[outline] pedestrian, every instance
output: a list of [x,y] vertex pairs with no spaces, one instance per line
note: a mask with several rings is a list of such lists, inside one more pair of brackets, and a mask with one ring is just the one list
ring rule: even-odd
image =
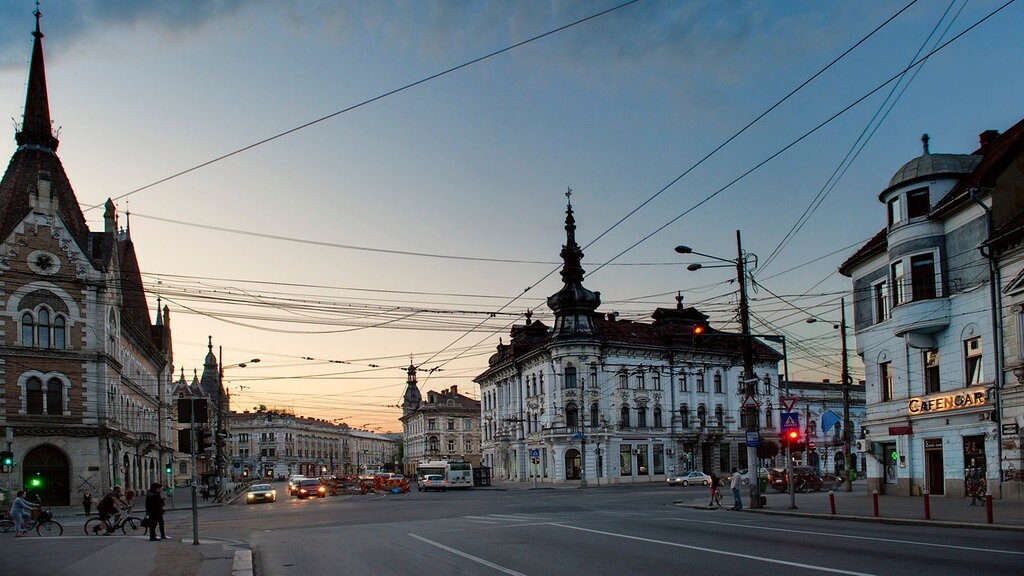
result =
[[721,479],[717,474],[713,473],[711,475],[710,491],[710,495],[711,499],[708,506],[713,507],[717,505],[720,509],[721,505],[720,502],[716,501],[716,496],[721,487]]
[[209,489],[207,485],[203,485],[203,486],[201,490],[201,495],[203,499],[203,502],[208,501],[210,493],[209,494]]
[[91,493],[87,492],[83,496],[82,503],[85,516],[90,516],[93,502]]
[[26,494],[24,490],[17,491],[16,497],[13,501],[9,511],[9,515],[14,522],[15,526],[16,537],[24,536],[26,531],[26,521],[31,521],[31,512],[39,507],[38,505],[30,502],[25,498]]
[[729,510],[742,510],[742,502],[740,492],[741,481],[741,476],[738,472],[736,467],[732,467],[731,471],[732,473],[730,487],[734,497],[734,506]]
[[145,505],[145,511],[148,519],[149,541],[157,541],[157,529],[159,524],[162,533],[163,529],[163,511],[164,513],[161,491],[162,487],[160,483],[154,482],[146,494]]

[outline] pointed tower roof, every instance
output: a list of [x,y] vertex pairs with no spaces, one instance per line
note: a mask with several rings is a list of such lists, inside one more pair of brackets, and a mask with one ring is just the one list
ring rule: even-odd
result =
[[402,403],[403,413],[407,414],[418,409],[422,400],[421,394],[418,388],[416,372],[417,368],[410,360],[410,364],[407,369],[407,387],[404,394]]
[[[566,212],[565,227],[567,240],[560,253],[563,263],[561,274],[564,284],[561,290],[548,298],[547,305],[554,311],[556,319],[554,330],[555,334],[593,333],[593,325],[591,317],[600,304],[600,293],[591,291],[583,287],[584,270],[581,264],[584,253],[575,240],[576,227],[571,202],[571,187],[566,194],[568,199]],[[571,317],[571,321],[565,320]]]
[[217,358],[212,349],[212,336],[208,336],[208,353],[205,357],[202,376],[200,382],[201,387],[206,394],[212,399],[217,400],[222,396],[221,380],[219,371]]
[[33,206],[47,205],[61,218],[80,247],[87,251],[89,230],[68,178],[56,153],[58,142],[52,131],[47,92],[40,25],[41,14],[37,9],[35,13],[36,25],[33,35],[34,41],[22,125],[15,135],[18,146],[0,183],[0,241],[6,239],[17,225],[33,210]]

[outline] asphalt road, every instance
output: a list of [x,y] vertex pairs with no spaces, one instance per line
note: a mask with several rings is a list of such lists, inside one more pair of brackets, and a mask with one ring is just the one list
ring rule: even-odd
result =
[[[660,485],[579,490],[479,490],[336,497],[300,501],[286,496],[273,504],[239,505],[203,510],[200,527],[202,535],[250,542],[258,576],[342,574],[383,576],[419,574],[484,575],[497,574],[538,576],[585,573],[589,576],[618,575],[626,573],[676,574],[786,574],[944,575],[1019,574],[1024,561],[1024,540],[1021,533],[843,522],[675,507],[672,503],[685,494],[705,493],[704,487],[670,488]],[[175,518],[179,533],[185,530],[184,518]]]

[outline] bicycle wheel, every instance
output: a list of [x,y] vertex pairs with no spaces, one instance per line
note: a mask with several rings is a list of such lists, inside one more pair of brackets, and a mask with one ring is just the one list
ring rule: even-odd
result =
[[5,533],[14,532],[14,521],[7,519],[2,519],[0,522],[0,533]]
[[126,535],[137,535],[145,533],[146,529],[141,526],[141,518],[131,516],[127,516],[121,525],[121,530]]
[[106,521],[102,520],[98,517],[92,517],[85,522],[84,529],[86,535],[101,535],[107,532],[108,526]]
[[59,522],[52,520],[45,520],[38,523],[36,527],[36,533],[40,536],[61,536],[63,532],[63,527]]

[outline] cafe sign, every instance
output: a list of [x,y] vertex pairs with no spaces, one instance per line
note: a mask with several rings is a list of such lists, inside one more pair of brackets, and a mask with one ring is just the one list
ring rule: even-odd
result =
[[908,410],[911,415],[917,415],[949,411],[982,406],[987,403],[987,394],[984,388],[976,387],[947,393],[932,395],[924,397],[911,398],[908,402]]

